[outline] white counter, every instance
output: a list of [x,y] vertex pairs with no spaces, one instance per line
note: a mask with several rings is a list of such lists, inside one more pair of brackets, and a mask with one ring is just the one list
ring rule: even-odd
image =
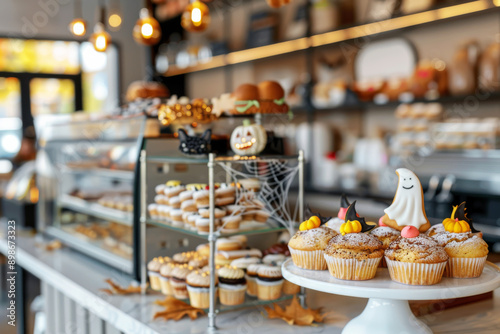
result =
[[[51,294],[54,289],[57,294],[48,297],[59,309],[55,322],[48,324],[54,327],[54,333],[69,333],[67,328],[74,325],[77,329],[73,333],[86,333],[77,320],[72,320],[79,311],[88,312],[87,331],[92,334],[103,333],[139,333],[143,334],[186,333],[205,333],[208,320],[206,316],[193,321],[187,318],[177,321],[152,320],[153,314],[162,308],[153,304],[154,300],[164,297],[159,294],[149,295],[111,296],[101,293],[99,289],[108,287],[104,279],[111,278],[124,287],[130,283],[131,278],[67,248],[50,252],[35,246],[35,238],[18,236],[17,245],[17,263],[43,281],[42,288],[43,294]],[[262,308],[247,309],[223,313],[217,316],[217,325],[220,333],[257,333],[261,334],[274,333],[340,333],[346,323],[362,311],[366,304],[366,299],[330,295],[309,291],[307,303],[311,307],[324,307],[324,311],[333,311],[334,315],[327,320],[326,324],[315,327],[306,327],[290,326],[278,319],[270,320],[264,316]],[[436,333],[500,333],[500,289],[497,289],[493,300],[487,300],[425,316],[421,318]],[[5,253],[7,246],[4,237],[0,241],[0,252]],[[96,319],[100,321],[98,330],[93,328]],[[76,310],[68,305],[72,302],[76,303]]]

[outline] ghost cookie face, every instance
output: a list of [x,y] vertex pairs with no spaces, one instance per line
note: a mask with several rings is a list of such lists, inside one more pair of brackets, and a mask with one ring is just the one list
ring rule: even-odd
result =
[[399,178],[397,190],[393,202],[390,207],[384,210],[385,214],[381,219],[381,223],[393,228],[401,231],[406,226],[412,226],[419,230],[419,232],[425,232],[430,228],[430,224],[428,220],[425,212],[422,186],[417,176],[411,171],[405,168],[401,168],[396,171]]

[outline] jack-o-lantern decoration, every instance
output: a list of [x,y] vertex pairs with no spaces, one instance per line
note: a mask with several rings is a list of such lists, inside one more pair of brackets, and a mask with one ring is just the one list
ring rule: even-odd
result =
[[261,125],[255,124],[250,124],[250,120],[245,120],[242,126],[237,127],[232,133],[230,142],[231,148],[236,154],[244,156],[253,155],[257,155],[264,150],[267,143],[267,135],[265,129]]
[[450,218],[443,219],[443,224],[446,231],[452,233],[462,233],[471,232],[471,230],[475,233],[479,231],[473,229],[472,225],[472,221],[468,218],[465,212],[465,202],[463,202],[459,205],[454,207]]

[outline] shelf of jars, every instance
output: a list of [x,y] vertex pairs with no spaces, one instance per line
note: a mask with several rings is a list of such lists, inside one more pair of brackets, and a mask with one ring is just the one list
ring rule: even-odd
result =
[[499,1],[485,0],[476,0],[457,4],[455,3],[442,7],[434,8],[424,11],[401,16],[394,17],[383,20],[351,26],[324,33],[314,35],[276,43],[264,46],[231,52],[213,57],[209,62],[199,63],[195,65],[186,67],[179,67],[172,64],[169,68],[163,75],[167,77],[192,73],[232,65],[283,55],[318,47],[336,44],[359,38],[364,38],[380,34],[397,33],[404,29],[410,28],[456,18],[498,8],[500,5]]
[[[304,185],[304,162],[303,151],[297,156],[217,156],[213,153],[195,159],[181,156],[171,157],[154,155],[148,156],[145,150],[141,152],[141,217],[140,221],[141,259],[141,284],[144,293],[148,276],[151,288],[181,299],[188,299],[193,306],[208,310],[208,329],[215,329],[216,316],[218,312],[267,304],[281,301],[291,298],[293,294],[304,294],[300,287],[289,284],[282,279],[280,263],[272,262],[265,263],[279,273],[275,284],[281,284],[265,297],[256,293],[257,286],[246,282],[248,275],[244,275],[240,278],[244,287],[240,292],[228,299],[224,291],[221,269],[241,271],[232,265],[232,261],[240,259],[262,264],[263,251],[250,245],[240,248],[230,251],[222,251],[217,241],[224,242],[233,237],[286,232],[293,233],[303,215]],[[183,234],[197,237],[209,243],[199,245],[193,252],[178,253],[172,257],[172,265],[194,272],[210,279],[205,289],[206,297],[203,303],[197,304],[200,300],[193,301],[188,293],[189,285],[185,288],[184,295],[174,288],[174,281],[167,279],[174,292],[160,286],[160,276],[151,273],[150,264],[158,260],[148,258],[146,246],[148,241],[146,231],[147,224]],[[197,165],[199,169],[195,171],[182,168],[188,181],[197,182],[201,179],[209,181],[205,183],[191,183],[170,179],[165,183],[154,186],[154,198],[151,198],[152,189],[148,189],[149,172],[162,170],[166,174],[165,179],[170,178],[169,173],[174,173],[177,165]],[[205,261],[201,267],[181,263],[178,257],[188,257],[196,262]],[[289,203],[288,194],[293,185],[298,191],[298,195],[295,203]],[[154,168],[154,164],[163,166],[163,169]],[[183,284],[190,282],[185,276]]]

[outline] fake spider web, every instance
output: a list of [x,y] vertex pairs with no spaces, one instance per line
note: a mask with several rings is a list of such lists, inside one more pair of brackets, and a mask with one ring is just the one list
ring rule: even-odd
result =
[[230,163],[222,162],[217,163],[230,177],[232,182],[236,184],[240,183],[240,180],[252,178],[258,180],[260,184],[260,190],[256,192],[245,190],[241,188],[237,188],[236,193],[236,205],[246,208],[245,214],[255,214],[263,211],[270,215],[267,223],[278,224],[288,229],[291,235],[294,233],[294,223],[299,220],[299,207],[300,205],[298,196],[292,211],[288,195],[293,184],[297,177],[299,166],[296,160],[285,160],[271,159],[267,160],[248,161],[242,160],[234,161]]

